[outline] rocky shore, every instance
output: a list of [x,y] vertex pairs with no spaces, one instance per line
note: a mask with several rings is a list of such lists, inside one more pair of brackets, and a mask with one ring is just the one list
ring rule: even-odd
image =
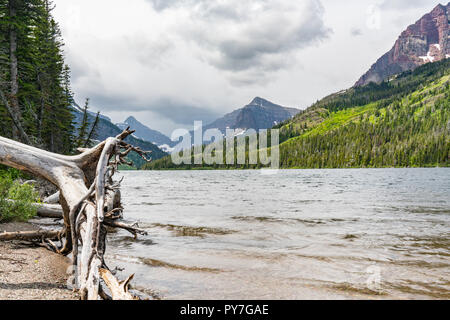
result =
[[[69,277],[67,271],[71,260],[67,258],[53,253],[44,248],[36,247],[32,247],[28,244],[15,241],[13,242],[0,242],[0,300],[71,300],[78,299],[77,295],[67,288],[66,282]],[[8,223],[6,224],[0,224],[0,232],[29,231],[37,228],[29,223]]]

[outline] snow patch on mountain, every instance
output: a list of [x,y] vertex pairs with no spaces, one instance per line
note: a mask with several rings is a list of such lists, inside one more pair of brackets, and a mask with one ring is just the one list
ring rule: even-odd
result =
[[168,146],[170,145],[164,144],[163,145],[159,145],[158,148],[167,153],[171,154],[175,149],[175,148]]

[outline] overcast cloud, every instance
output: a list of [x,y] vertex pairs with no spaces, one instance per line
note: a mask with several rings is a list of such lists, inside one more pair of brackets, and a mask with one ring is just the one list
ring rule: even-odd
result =
[[99,110],[117,123],[132,115],[147,125],[169,135],[174,128],[193,126],[194,119],[208,122],[248,103],[257,95],[282,105],[303,108],[326,95],[350,86],[385,52],[391,48],[401,31],[437,5],[438,1],[374,0],[201,0],[55,0],[56,8],[54,14],[61,27],[66,45],[67,61],[71,67],[73,87],[78,103],[90,96],[93,111]]

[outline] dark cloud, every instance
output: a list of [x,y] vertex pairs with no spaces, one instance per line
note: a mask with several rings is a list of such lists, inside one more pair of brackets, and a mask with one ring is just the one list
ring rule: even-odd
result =
[[100,77],[100,71],[94,66],[91,65],[81,57],[77,59],[72,61],[71,61],[70,65],[72,82],[75,82],[82,78],[96,78]]
[[161,99],[151,107],[151,110],[171,120],[176,123],[188,125],[192,125],[196,120],[200,120],[205,123],[209,123],[213,121],[218,118],[221,114],[214,111],[207,107],[202,107],[190,105],[182,102],[178,103],[169,99]]
[[228,72],[228,78],[233,78],[231,84],[246,83],[261,83],[261,79],[250,76],[258,72],[267,82],[273,72],[291,67],[293,61],[292,57],[297,50],[316,45],[328,38],[332,31],[324,22],[324,8],[319,0],[304,0],[300,1],[284,0],[184,0],[147,0],[157,12],[175,8],[186,10],[189,19],[182,19],[178,25],[178,35],[188,42],[197,46],[199,58],[217,69]]
[[[263,71],[268,75],[272,72],[289,67],[290,57],[296,50],[315,45],[328,38],[332,30],[325,25],[324,18],[324,8],[319,0],[307,0],[300,2],[294,2],[290,0],[255,0],[245,1],[231,0],[226,2],[214,0],[207,1],[199,0],[189,0],[198,4],[192,11],[192,23],[183,29],[184,35],[197,44],[203,51],[203,58],[215,68],[233,73]],[[248,76],[245,82],[249,81]]]
[[133,97],[119,96],[110,96],[94,95],[96,94],[90,96],[91,100],[92,110],[106,110],[116,112],[125,110],[130,113],[148,111],[157,114],[163,118],[168,119],[175,123],[185,125],[192,125],[195,121],[200,120],[208,124],[218,118],[221,114],[211,110],[210,106],[204,106],[206,107],[192,105],[185,102],[179,102],[169,98],[162,98],[150,103],[138,103]]
[[146,1],[150,2],[154,9],[158,11],[162,11],[163,10],[171,7],[175,5],[180,3],[187,2],[186,0],[148,0]]
[[148,39],[140,35],[128,35],[124,37],[123,36],[123,40],[130,49],[130,50],[134,50],[137,59],[141,64],[154,67],[160,66],[163,62],[163,61],[171,52],[176,46],[166,37],[161,37],[156,40],[152,39]]

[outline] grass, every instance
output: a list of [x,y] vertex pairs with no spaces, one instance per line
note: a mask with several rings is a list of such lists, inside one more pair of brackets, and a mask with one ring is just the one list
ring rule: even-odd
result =
[[349,123],[353,121],[359,120],[360,116],[368,112],[376,109],[376,103],[372,103],[365,106],[346,109],[341,111],[335,112],[330,114],[329,118],[324,121],[311,130],[302,135],[301,137],[306,137],[314,135],[321,135],[338,128],[344,126]]

